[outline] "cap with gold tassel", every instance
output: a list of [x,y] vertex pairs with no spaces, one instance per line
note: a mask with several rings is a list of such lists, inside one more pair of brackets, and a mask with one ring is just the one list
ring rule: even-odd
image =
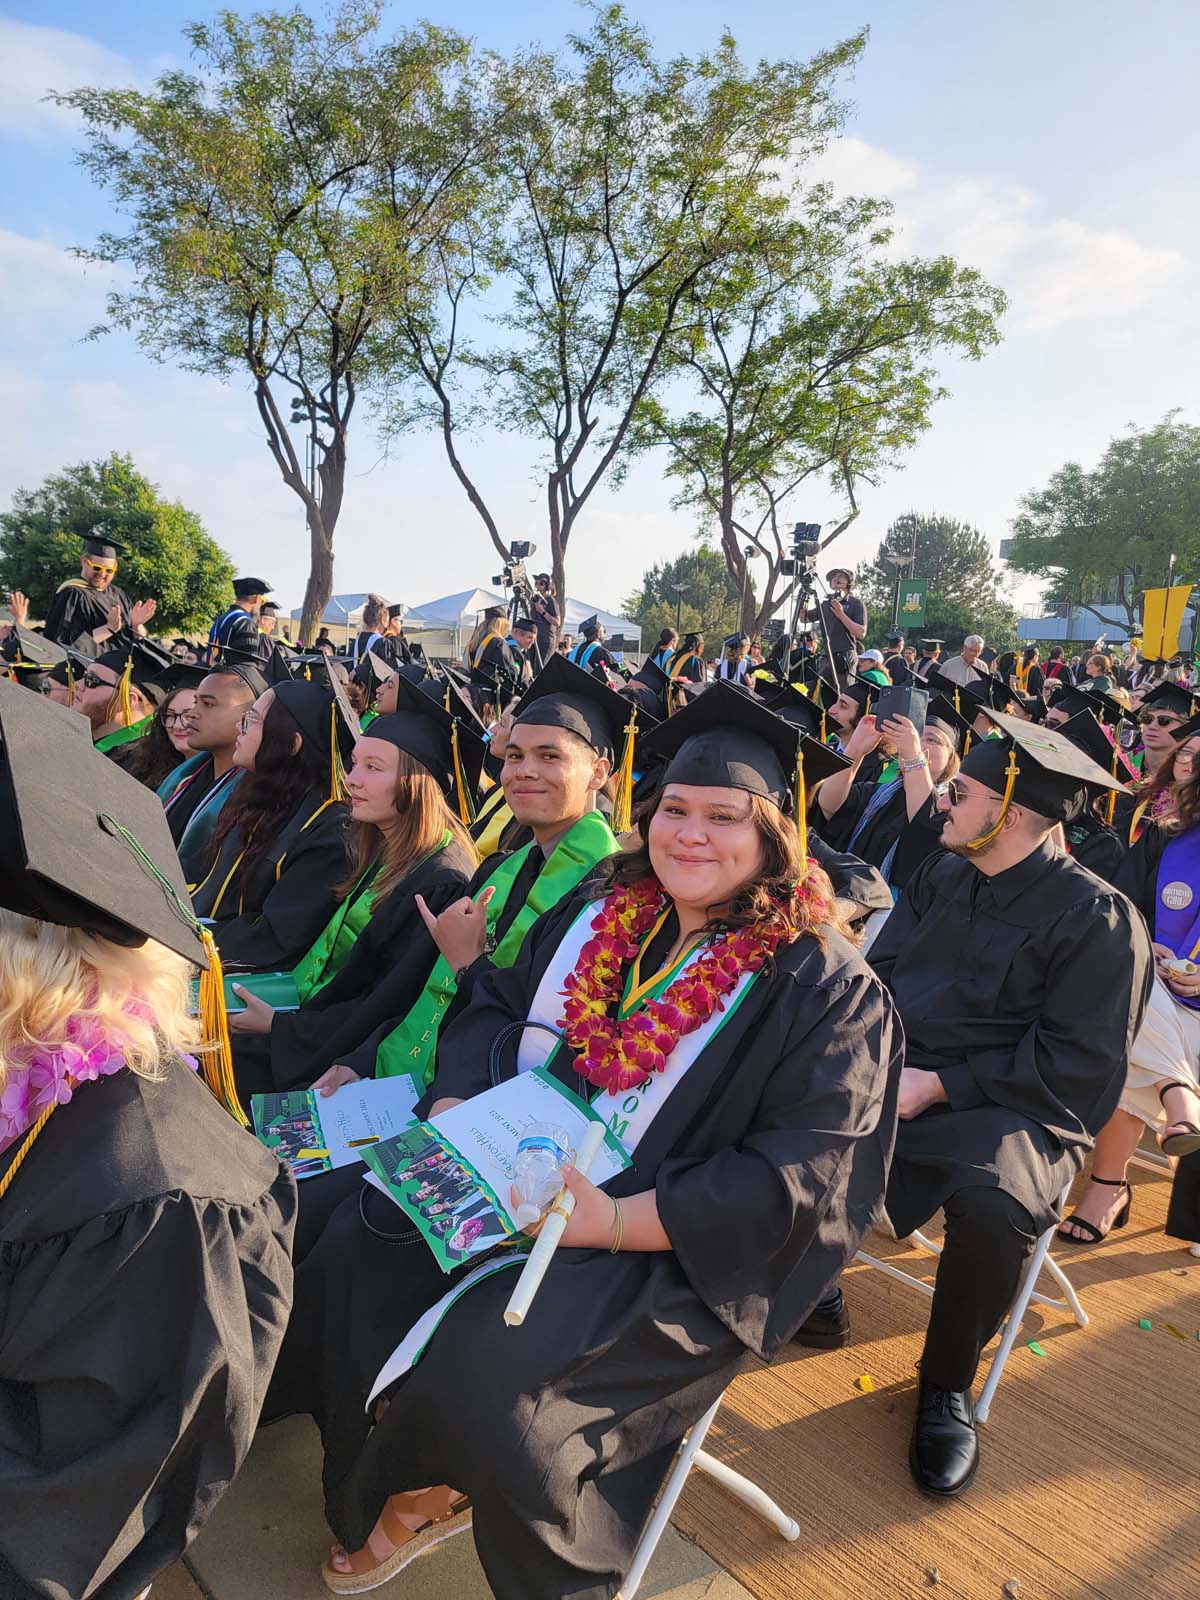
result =
[[632,800],[634,761],[637,733],[637,708],[631,704],[629,719],[624,728],[624,742],[621,756],[615,775],[615,796],[613,804],[612,821],[613,832],[619,837],[630,830],[632,823]]
[[[475,820],[475,810],[471,785],[465,771],[462,756],[462,744],[459,719],[455,717],[451,730],[451,746],[455,794],[460,822],[469,827]],[[450,690],[447,686],[446,697],[448,703],[450,696]],[[449,703],[445,708],[449,712]]]
[[966,842],[966,849],[973,851],[981,850],[995,840],[1001,832],[1011,804],[1015,783],[1020,774],[1020,768],[1017,761],[1017,748],[1015,742],[1009,750],[1005,781],[1000,810],[994,825],[984,833]]

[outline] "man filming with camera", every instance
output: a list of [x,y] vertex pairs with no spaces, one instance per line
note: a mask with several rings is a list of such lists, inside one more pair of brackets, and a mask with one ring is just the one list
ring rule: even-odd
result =
[[808,621],[821,619],[823,634],[818,665],[820,676],[831,677],[830,669],[831,661],[838,686],[855,672],[860,644],[867,634],[867,611],[863,601],[851,593],[855,575],[848,569],[834,567],[825,576],[830,592],[829,597],[805,614]]
[[550,573],[541,573],[534,576],[535,590],[531,600],[532,619],[536,628],[538,650],[542,662],[548,659],[555,649],[561,625],[561,617],[554,593]]

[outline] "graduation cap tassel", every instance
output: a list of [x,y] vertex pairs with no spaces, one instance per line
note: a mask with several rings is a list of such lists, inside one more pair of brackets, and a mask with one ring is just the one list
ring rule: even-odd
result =
[[[459,723],[456,717],[451,730],[451,743],[455,788],[460,822],[468,827],[476,820],[469,788],[462,763],[460,750]],[[450,691],[447,687],[446,695],[447,703],[450,698]]]
[[42,1112],[30,1129],[4,1174],[0,1179],[0,1199],[2,1199],[12,1184],[21,1166],[57,1104],[57,1100],[53,1100]]
[[116,693],[119,702],[123,726],[128,728],[133,722],[133,717],[130,690],[131,679],[133,664],[133,656],[131,651],[117,685]]
[[995,824],[983,834],[968,842],[966,848],[973,851],[980,850],[998,837],[1010,807],[1015,781],[1020,771],[1016,757],[1016,747],[1015,743],[1010,751],[1008,765],[1006,772],[1006,783],[999,814]]
[[808,801],[802,749],[798,747],[796,758],[795,787],[795,818],[799,841],[802,865],[802,876],[806,876],[808,861],[808,830],[807,819]]
[[616,775],[616,792],[613,809],[613,832],[619,837],[632,827],[632,798],[634,754],[637,726],[637,713],[635,707],[624,729],[625,739],[621,758]]
[[331,802],[342,800],[345,796],[345,771],[340,752],[337,734],[338,711],[335,699],[330,708],[330,785],[329,798]]
[[249,1127],[249,1121],[240,1103],[235,1082],[224,990],[224,976],[220,956],[210,930],[201,926],[199,936],[208,961],[208,969],[201,974],[199,985],[199,1015],[207,1047],[202,1054],[202,1073],[209,1089],[243,1127]]
[[66,675],[67,707],[74,707],[76,692],[75,678],[69,653],[66,660]]
[[821,711],[820,726],[820,740],[823,744],[827,742],[827,729],[825,709],[822,707]]
[[[1106,823],[1109,827],[1113,825],[1117,795],[1117,790],[1110,790],[1107,797],[1106,816]],[[1120,747],[1114,742],[1111,766],[1111,774],[1115,781],[1118,775],[1118,770],[1120,758]]]

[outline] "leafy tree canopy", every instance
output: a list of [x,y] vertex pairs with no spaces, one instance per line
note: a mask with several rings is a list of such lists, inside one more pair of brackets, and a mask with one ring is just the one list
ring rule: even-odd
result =
[[[645,572],[640,588],[624,602],[623,613],[642,627],[642,649],[649,654],[661,628],[676,626],[677,604],[681,632],[698,631],[706,635],[706,646],[711,646],[738,629],[741,603],[740,593],[732,583],[722,553],[703,544],[673,559],[655,564]],[[682,585],[682,596],[676,592]]]
[[1166,585],[1169,573],[1194,580],[1200,577],[1200,428],[1182,423],[1173,411],[1154,427],[1140,431],[1131,427],[1126,434],[1111,441],[1095,469],[1089,472],[1076,462],[1066,462],[1042,489],[1027,493],[1012,526],[1014,536],[1007,560],[1013,569],[1046,579],[1044,600],[1051,605],[1065,602],[1101,617],[1100,602],[1121,606],[1131,627],[1137,622],[1140,593],[1146,588]]
[[905,556],[915,551],[915,562],[903,569],[905,576],[926,579],[928,586],[926,621],[920,636],[945,638],[948,652],[958,650],[966,634],[980,633],[991,646],[1003,650],[1015,643],[1018,615],[1002,591],[988,540],[977,528],[945,516],[909,512],[893,520],[874,560],[860,571],[858,588],[869,608],[868,643],[880,647],[891,627],[896,567],[883,556],[888,551]]
[[78,463],[46,478],[36,490],[17,489],[10,509],[0,514],[0,590],[22,590],[29,598],[33,617],[43,617],[60,582],[79,575],[82,540],[89,535],[106,535],[124,547],[117,582],[133,600],[154,597],[159,603],[152,630],[156,632],[206,630],[214,615],[232,601],[233,569],[224,551],[205,532],[199,516],[176,501],[167,500],[135,467],[130,456],[114,453],[105,460]]

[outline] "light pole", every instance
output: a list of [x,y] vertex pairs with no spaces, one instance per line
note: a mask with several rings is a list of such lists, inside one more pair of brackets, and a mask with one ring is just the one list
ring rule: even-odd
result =
[[681,628],[681,614],[682,600],[685,594],[690,594],[690,588],[686,585],[679,583],[675,583],[666,586],[676,594],[676,618],[675,627],[677,635]]
[[747,544],[743,550],[743,573],[739,622],[739,631],[745,627],[747,611],[747,597],[749,585],[749,560],[756,554],[755,546]]

